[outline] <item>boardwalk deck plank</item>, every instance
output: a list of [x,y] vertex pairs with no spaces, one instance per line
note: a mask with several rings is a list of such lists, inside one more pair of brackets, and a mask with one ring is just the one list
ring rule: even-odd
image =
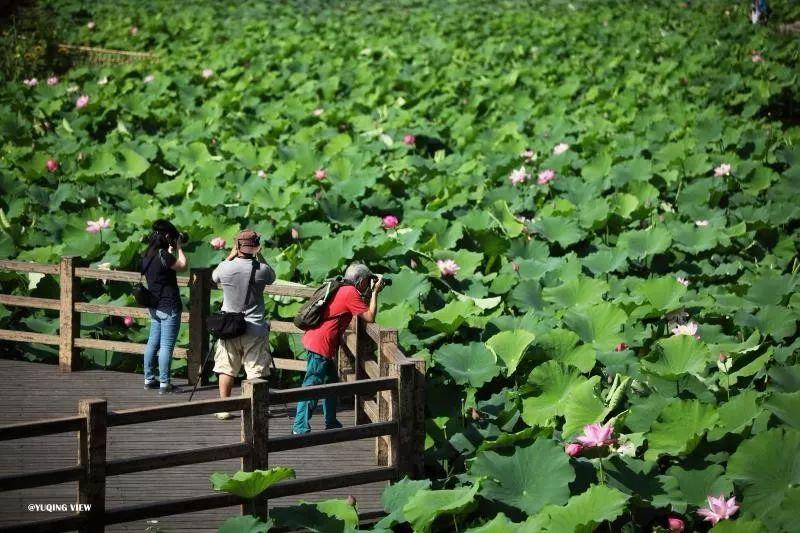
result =
[[[159,396],[156,391],[142,390],[142,375],[112,371],[94,370],[61,374],[55,365],[0,359],[0,372],[5,378],[0,403],[0,425],[77,414],[78,400],[84,398],[102,398],[107,400],[110,410],[152,406],[186,400],[187,395]],[[220,421],[209,415],[109,428],[108,460],[240,442],[240,420]],[[108,477],[105,506],[109,509],[122,505],[212,494],[208,476],[215,471],[238,471],[239,459],[226,460]],[[366,439],[270,454],[270,466],[290,466],[296,469],[298,478],[349,472],[374,466],[374,439]],[[56,435],[0,442],[0,476],[73,466],[77,456],[77,438],[75,432]],[[76,503],[77,482],[58,485],[0,493],[0,525],[64,516],[68,513],[31,513],[26,510],[29,503]],[[156,526],[165,531],[215,531],[224,520],[239,513],[239,507],[228,508],[157,518]],[[361,511],[379,510],[384,482],[272,500],[270,507],[294,504],[301,499],[310,501],[354,495]],[[270,421],[270,436],[290,434],[293,405],[289,404],[288,413],[281,404],[273,406],[273,417]],[[150,524],[141,521],[107,527],[106,531],[144,531]],[[194,397],[200,399],[214,399],[217,393],[213,387],[203,387]],[[345,424],[353,419],[352,410],[344,408],[339,417]],[[311,423],[318,427],[322,421],[321,412]],[[238,386],[232,394],[241,394]]]

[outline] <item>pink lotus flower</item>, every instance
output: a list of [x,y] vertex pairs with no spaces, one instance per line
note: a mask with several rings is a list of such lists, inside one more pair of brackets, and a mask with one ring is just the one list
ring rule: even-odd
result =
[[147,75],[143,80],[144,83],[151,83],[155,78],[153,74],[149,74],[151,75]]
[[[101,78],[97,81],[98,85],[106,85],[108,82],[109,81],[107,76],[105,76]],[[74,88],[77,90],[77,87]]]
[[437,265],[440,271],[443,276],[451,276],[456,274],[460,269],[459,265],[455,261],[451,259],[445,260],[438,260]]
[[111,223],[110,219],[106,219],[102,217],[96,221],[87,221],[87,226],[86,231],[90,233],[97,233],[104,229],[109,228]]
[[618,352],[620,352],[625,350],[629,347],[628,346],[626,343],[622,342],[615,347],[615,351]]
[[720,352],[718,357],[719,361],[724,363],[728,358],[726,354],[722,352]]
[[706,522],[708,521],[715,525],[721,520],[728,519],[738,511],[739,507],[734,496],[726,500],[724,495],[721,494],[719,497],[707,496],[708,508],[701,508],[697,511],[698,515],[702,516]]
[[23,84],[29,87],[32,87],[37,85],[39,81],[35,78],[30,78],[32,79],[27,79],[23,80]]
[[689,323],[680,325],[676,325],[671,331],[675,336],[682,335],[686,335],[695,336],[697,332],[698,326],[697,322],[690,321]]
[[547,169],[542,171],[538,174],[538,178],[537,183],[540,185],[544,185],[555,178],[555,171],[551,169]]
[[321,108],[316,108],[312,113],[313,115],[317,117],[321,116],[324,112],[325,111]]
[[257,176],[261,178],[266,178],[267,176],[266,172],[263,170],[258,170],[257,172]]
[[685,527],[685,523],[681,518],[674,516],[669,516],[667,520],[668,526],[671,533],[680,533],[684,531]]
[[400,223],[397,217],[393,215],[388,215],[383,218],[383,225],[385,229],[393,229]]
[[220,237],[214,237],[210,242],[211,246],[216,249],[219,250],[225,248],[226,244],[226,240]]
[[320,180],[324,180],[327,176],[326,170],[324,168],[320,168],[315,171],[314,175],[315,179]]
[[59,163],[56,160],[52,159],[48,159],[46,162],[46,167],[49,172],[53,172],[57,171],[59,167]]
[[529,175],[525,170],[524,165],[518,169],[513,170],[510,175],[509,178],[512,184],[515,185],[525,182]]
[[709,221],[707,220],[698,220],[694,222],[697,227],[705,227],[709,225]]
[[138,27],[134,26],[133,25],[130,29],[130,34],[135,36],[136,35],[138,34]]
[[411,134],[405,134],[403,138],[403,142],[407,145],[414,145],[416,140],[415,136]]
[[86,26],[88,28],[86,29],[92,30],[94,29],[96,25],[94,21],[89,21]]
[[565,453],[571,457],[574,457],[580,454],[583,449],[583,445],[576,443],[567,443],[565,446]]
[[299,237],[299,233],[297,229],[293,227],[292,229],[291,227],[291,235],[292,239],[297,240]]
[[81,95],[76,101],[75,106],[79,109],[83,108],[87,106],[89,102],[89,97],[86,95]]
[[210,68],[206,68],[202,70],[201,74],[204,79],[208,79],[214,75],[214,71]]
[[577,440],[586,447],[597,447],[604,446],[613,442],[613,426],[611,422],[607,422],[604,426],[596,423],[587,425],[584,426],[584,434],[578,437]]
[[130,327],[135,323],[134,319],[130,316],[125,316],[123,320],[123,322],[126,327]]
[[676,280],[679,283],[683,285],[688,287],[689,283],[689,281],[685,278],[681,277],[677,277]]
[[570,147],[570,145],[565,143],[559,143],[554,147],[553,151],[554,155],[559,155],[567,151]]
[[761,62],[763,61],[763,57],[759,51],[753,49],[751,57],[752,62],[756,63]]
[[527,149],[525,150],[524,150],[520,153],[520,157],[524,159],[528,162],[531,162],[536,160],[537,158],[537,154],[533,150]]
[[59,80],[59,78],[55,76],[51,76],[53,77],[49,77],[46,82],[48,84],[46,85],[52,86],[58,84]]
[[412,258],[411,260],[410,258],[410,263],[409,263],[412,269],[415,269],[417,266],[417,262]]
[[729,175],[731,171],[731,165],[726,163],[722,163],[714,169],[714,177],[720,177]]

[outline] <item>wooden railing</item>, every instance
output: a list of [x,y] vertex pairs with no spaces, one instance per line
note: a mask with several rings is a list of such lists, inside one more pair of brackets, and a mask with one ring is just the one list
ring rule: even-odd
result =
[[[199,401],[108,412],[106,400],[88,399],[79,401],[78,416],[0,426],[0,441],[78,431],[77,465],[73,467],[0,477],[0,492],[78,481],[78,503],[87,505],[89,509],[72,516],[0,527],[5,532],[65,531],[76,530],[91,532],[103,531],[106,525],[162,516],[240,505],[243,513],[266,516],[268,499],[396,479],[404,475],[414,476],[422,443],[415,443],[418,433],[414,427],[417,398],[413,362],[387,363],[387,377],[270,392],[267,382],[259,379],[243,382],[242,397]],[[389,453],[386,462],[360,471],[285,481],[272,486],[254,500],[244,500],[234,495],[223,493],[198,497],[106,508],[106,481],[108,477],[158,469],[241,457],[241,469],[247,471],[269,468],[269,453],[373,437],[387,440]],[[113,427],[237,410],[241,410],[241,441],[237,443],[114,460],[107,460],[107,432]],[[316,433],[274,437],[269,437],[269,405],[318,398],[375,394],[388,398],[385,420]]]

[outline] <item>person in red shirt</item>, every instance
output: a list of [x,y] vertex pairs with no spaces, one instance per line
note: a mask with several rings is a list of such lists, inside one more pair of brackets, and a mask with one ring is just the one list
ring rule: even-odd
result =
[[[360,316],[367,322],[374,322],[377,314],[377,295],[384,286],[381,276],[374,276],[364,264],[355,263],[350,265],[345,272],[344,278],[352,284],[340,287],[323,312],[321,323],[315,328],[307,330],[302,338],[302,343],[307,352],[307,370],[302,386],[310,386],[338,382],[336,359],[341,338],[353,316]],[[310,419],[318,404],[318,399],[298,402],[292,434],[304,434],[310,431]],[[343,427],[336,417],[336,397],[323,399],[323,411],[326,430]],[[369,304],[365,304],[363,295],[372,286]]]

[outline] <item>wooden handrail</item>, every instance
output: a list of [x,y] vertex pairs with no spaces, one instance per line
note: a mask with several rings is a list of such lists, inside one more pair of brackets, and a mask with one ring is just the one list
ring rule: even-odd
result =
[[397,379],[388,377],[350,382],[326,384],[312,387],[303,387],[272,391],[270,393],[270,400],[278,403],[287,403],[305,400],[375,393],[379,391],[397,391]]
[[63,468],[18,475],[0,476],[0,491],[4,491],[24,489],[69,482],[78,480],[82,477],[84,469],[80,466]]
[[242,457],[250,452],[250,445],[246,443],[236,443],[182,451],[165,453],[125,459],[106,461],[106,476],[115,476],[130,473],[194,464]]
[[[128,316],[133,318],[150,319],[150,313],[148,309],[140,307],[121,306],[84,302],[74,302],[74,310],[80,313],[89,313],[123,317]],[[182,312],[180,318],[180,323],[189,323],[189,312]]]
[[350,441],[387,435],[395,435],[398,430],[397,423],[393,421],[389,421],[328,430],[322,432],[309,433],[302,435],[288,435],[269,439],[269,452],[277,452],[340,442]]
[[0,329],[0,340],[7,340],[19,342],[26,342],[50,345],[58,345],[60,341],[59,335],[52,335],[23,331]]
[[214,399],[164,405],[152,407],[137,408],[108,412],[108,426],[112,427],[170,419],[204,415],[225,411],[238,411],[249,408],[249,401],[245,398],[229,398],[225,399]]
[[82,431],[85,427],[85,418],[81,416],[72,416],[38,421],[18,423],[5,425],[0,425],[0,441],[28,438],[61,433],[75,431]]
[[0,532],[5,533],[55,533],[79,530],[86,525],[88,521],[88,516],[81,514],[65,517],[25,522],[8,526],[0,526]]
[[60,301],[56,299],[41,298],[21,296],[4,294],[0,294],[0,304],[22,307],[43,309],[52,310],[58,310],[60,307]]
[[16,260],[0,260],[0,269],[19,272],[48,274],[53,275],[59,275],[59,265],[46,264],[42,263],[20,261]]
[[[98,339],[82,338],[74,338],[74,346],[77,348],[84,348],[106,350],[124,353],[137,354],[144,354],[147,345],[144,343],[132,343],[128,342]],[[186,358],[188,354],[187,348],[179,347],[173,348],[173,356],[176,358]]]

